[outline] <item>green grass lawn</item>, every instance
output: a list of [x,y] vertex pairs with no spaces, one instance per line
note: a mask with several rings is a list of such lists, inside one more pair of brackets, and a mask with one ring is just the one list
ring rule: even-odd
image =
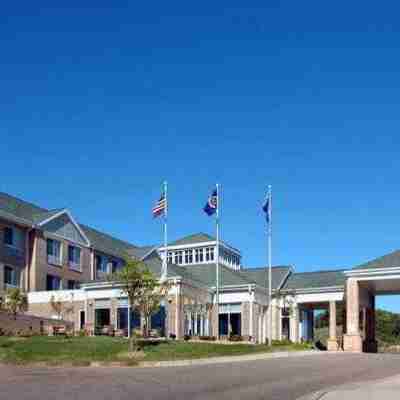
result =
[[[0,337],[0,362],[20,364],[34,362],[45,362],[51,364],[71,363],[78,365],[86,365],[91,361],[106,362],[119,361],[123,362],[132,361],[128,355],[128,340],[121,338],[99,337],[74,337],[70,338],[38,336],[29,338],[18,338]],[[143,349],[144,353],[142,359],[146,361],[176,360],[238,355],[287,350],[305,350],[310,348],[308,344],[285,345],[275,345],[271,347],[264,345],[234,344],[226,345],[209,342],[201,343],[173,341],[151,345],[145,345]]]

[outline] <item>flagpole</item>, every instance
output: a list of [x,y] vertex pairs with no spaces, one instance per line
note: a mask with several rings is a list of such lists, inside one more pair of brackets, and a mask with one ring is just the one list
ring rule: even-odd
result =
[[163,280],[167,279],[168,271],[167,272],[168,266],[168,262],[167,264],[168,256],[168,248],[167,250],[168,243],[168,239],[167,235],[168,233],[167,229],[168,213],[168,185],[167,181],[164,181],[164,193],[165,201],[164,222],[164,254],[163,265],[162,278]]
[[219,240],[220,240],[219,235],[220,235],[219,228],[219,220],[220,198],[219,200],[220,191],[219,184],[216,184],[217,199],[216,220],[216,305],[217,321],[217,325],[216,330],[217,334],[216,336],[218,340],[219,338],[219,283],[220,285],[219,278]]
[[268,343],[271,347],[272,343],[272,187],[270,184],[268,187],[269,208],[268,206],[268,235],[267,233],[268,239],[268,256],[269,278],[268,296],[269,300],[269,328]]

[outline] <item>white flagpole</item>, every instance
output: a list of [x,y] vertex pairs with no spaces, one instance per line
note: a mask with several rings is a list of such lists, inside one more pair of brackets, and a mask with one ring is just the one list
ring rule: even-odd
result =
[[268,227],[268,251],[269,283],[268,291],[269,305],[269,328],[268,343],[271,347],[272,341],[272,188],[270,184],[268,187]]
[[219,234],[220,236],[219,229],[219,221],[220,197],[219,199],[220,191],[219,184],[216,184],[217,199],[216,220],[216,305],[217,321],[217,325],[216,330],[217,334],[216,336],[218,340],[219,338],[219,284],[220,284],[219,280],[220,276],[219,265],[219,239],[220,241]]
[[164,195],[165,201],[164,222],[164,254],[163,263],[162,280],[166,280],[167,279],[168,271],[168,262],[167,264],[168,256],[168,239],[167,235],[168,233],[167,229],[168,213],[168,186],[167,181],[164,181]]

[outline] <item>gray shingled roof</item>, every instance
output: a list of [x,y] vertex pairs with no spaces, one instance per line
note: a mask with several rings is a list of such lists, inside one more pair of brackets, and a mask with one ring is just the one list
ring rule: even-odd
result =
[[282,289],[286,290],[301,289],[312,289],[329,287],[340,286],[344,286],[346,278],[343,272],[345,270],[332,270],[330,271],[320,271],[297,273],[292,273],[284,285]]
[[45,211],[41,213],[33,215],[32,220],[34,224],[39,224],[48,219],[56,215],[66,209],[54,209],[56,210]]
[[148,256],[145,258],[152,256],[152,251],[154,251],[156,250],[158,246],[142,246],[140,247],[136,247],[133,249],[128,250],[128,254],[136,258],[141,259],[146,256]]
[[[207,288],[215,287],[216,273],[216,267],[214,262],[209,264],[194,264],[186,266],[180,266],[172,264],[168,264],[168,276],[179,276],[186,280],[191,281]],[[247,269],[243,271],[236,271],[220,264],[220,287],[229,286],[256,284],[265,288],[265,268],[261,268]],[[280,286],[290,270],[290,267],[282,266],[284,267],[272,267],[272,286],[275,290]],[[158,255],[153,255],[144,261],[158,278],[161,273],[161,268],[162,262]]]
[[375,259],[368,262],[355,267],[352,269],[366,269],[387,268],[400,267],[400,250],[397,250],[393,252]]
[[170,243],[169,242],[169,246],[186,245],[205,242],[214,241],[215,241],[215,238],[205,233],[195,233],[197,234],[192,234],[184,237]]
[[[187,266],[179,267],[186,271],[186,276],[197,281],[202,282],[205,286],[210,287],[214,287],[216,279],[216,266],[214,262],[209,264],[194,264]],[[220,265],[220,277],[219,281],[221,286],[240,285],[245,285],[251,283],[246,279],[239,273],[225,266]]]
[[[254,282],[258,285],[265,288],[269,288],[269,275],[268,268],[263,267],[259,268],[246,268],[239,271],[240,274],[246,279],[251,282]],[[271,272],[272,276],[272,289],[276,290],[280,288],[287,276],[292,267],[289,266],[276,266],[272,268]]]
[[0,192],[0,213],[7,217],[13,217],[17,220],[23,220],[28,223],[34,223],[35,216],[44,215],[42,214],[46,213],[50,211],[40,207],[39,207],[31,203],[24,201],[5,193]]
[[[61,211],[63,209],[52,210],[48,210],[5,193],[0,193],[0,215],[15,220],[21,219],[33,225],[38,223]],[[95,249],[104,253],[118,257],[122,257],[129,251],[134,251],[136,246],[90,227],[85,225],[79,224]]]

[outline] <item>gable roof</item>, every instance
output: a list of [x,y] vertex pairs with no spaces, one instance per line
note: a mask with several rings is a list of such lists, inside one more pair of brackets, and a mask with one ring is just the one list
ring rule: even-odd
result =
[[205,233],[201,233],[192,234],[172,242],[168,244],[168,246],[189,245],[191,244],[208,242],[217,240],[215,238]]
[[30,203],[22,200],[10,195],[6,193],[0,192],[0,215],[13,220],[17,222],[22,221],[29,224],[35,224],[35,216],[39,216],[50,211]]
[[156,246],[142,246],[138,247],[135,247],[128,250],[128,254],[133,257],[139,259],[143,259],[147,260],[150,257],[152,257],[154,251],[156,251],[158,247]]
[[[259,286],[266,288],[270,287],[269,286],[269,278],[268,267],[262,267],[258,268],[245,268],[238,271],[243,277],[248,280],[255,283]],[[292,271],[292,267],[288,266],[275,266],[271,268],[272,282],[271,286],[273,290],[277,290],[281,288],[281,287],[288,275]]]
[[282,289],[286,290],[311,289],[332,287],[345,285],[346,278],[344,274],[344,270],[331,270],[329,271],[318,271],[297,273],[293,273],[289,276]]
[[389,268],[400,267],[400,250],[397,250],[390,253],[367,262],[353,268],[354,270],[361,269],[370,269]]
[[46,211],[33,215],[33,220],[34,224],[38,224],[39,225],[46,221],[47,220],[52,218],[56,216],[61,212],[65,210],[63,209],[53,209],[55,210]]
[[[32,225],[37,225],[58,214],[64,210],[62,209],[48,210],[5,193],[0,192],[0,215],[8,219],[18,222],[21,220]],[[78,224],[81,229],[89,241],[92,247],[97,250],[116,257],[123,257],[130,250],[134,250],[136,246],[88,226],[82,224]]]

